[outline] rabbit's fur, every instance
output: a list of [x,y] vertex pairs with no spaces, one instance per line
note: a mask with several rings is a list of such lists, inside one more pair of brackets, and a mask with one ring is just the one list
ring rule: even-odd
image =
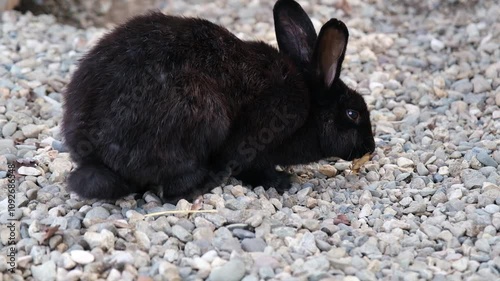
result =
[[155,12],[133,18],[106,35],[84,56],[66,89],[62,131],[72,158],[78,166],[68,177],[68,188],[85,198],[112,199],[158,187],[164,199],[171,200],[201,194],[221,183],[223,179],[231,174],[249,184],[286,189],[290,184],[289,175],[275,170],[275,165],[291,165],[311,162],[328,157],[336,156],[349,160],[374,151],[374,144],[368,109],[362,97],[343,83],[339,77],[348,37],[347,27],[334,18],[324,25],[318,37],[310,20],[299,4],[292,0],[279,0],[274,7],[275,27],[280,51],[262,42],[240,40],[224,28],[202,19],[174,17]]

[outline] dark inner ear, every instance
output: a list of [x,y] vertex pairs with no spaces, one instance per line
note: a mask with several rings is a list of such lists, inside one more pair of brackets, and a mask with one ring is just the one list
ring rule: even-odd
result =
[[335,19],[332,19],[322,27],[317,44],[315,52],[315,57],[316,63],[320,77],[328,88],[332,85],[335,80],[339,78],[342,64],[345,54],[346,47],[348,39],[348,32],[346,26],[341,22]]
[[291,57],[296,63],[305,64],[310,62],[313,50],[317,36],[313,24],[305,12],[297,2],[289,0],[280,0],[275,4],[273,12],[274,16],[276,36],[279,48],[281,52]]

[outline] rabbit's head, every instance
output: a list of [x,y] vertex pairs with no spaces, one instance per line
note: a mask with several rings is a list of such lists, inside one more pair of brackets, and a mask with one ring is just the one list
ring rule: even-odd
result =
[[274,11],[275,29],[280,52],[289,57],[302,72],[310,89],[312,104],[311,113],[318,131],[321,150],[326,157],[337,156],[348,161],[374,151],[375,146],[368,109],[363,97],[354,90],[346,86],[339,77],[349,36],[347,28],[344,23],[336,19],[329,20],[321,29],[318,36],[311,21],[299,4],[292,0],[280,0],[275,4]]

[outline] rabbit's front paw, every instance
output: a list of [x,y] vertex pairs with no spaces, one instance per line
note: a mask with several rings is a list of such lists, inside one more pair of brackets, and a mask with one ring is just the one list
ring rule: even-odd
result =
[[279,192],[282,192],[289,189],[291,185],[291,175],[285,172],[279,172],[271,168],[267,169],[252,169],[246,170],[235,176],[237,178],[242,181],[246,184],[252,185],[254,187],[258,186],[262,186],[266,189],[273,187]]

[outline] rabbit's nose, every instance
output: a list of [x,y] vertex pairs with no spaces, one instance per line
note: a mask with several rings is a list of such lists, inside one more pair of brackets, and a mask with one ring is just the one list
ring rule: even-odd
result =
[[368,152],[373,153],[375,149],[375,142],[373,137],[369,137],[371,138],[367,138],[365,141],[364,147],[367,151]]

